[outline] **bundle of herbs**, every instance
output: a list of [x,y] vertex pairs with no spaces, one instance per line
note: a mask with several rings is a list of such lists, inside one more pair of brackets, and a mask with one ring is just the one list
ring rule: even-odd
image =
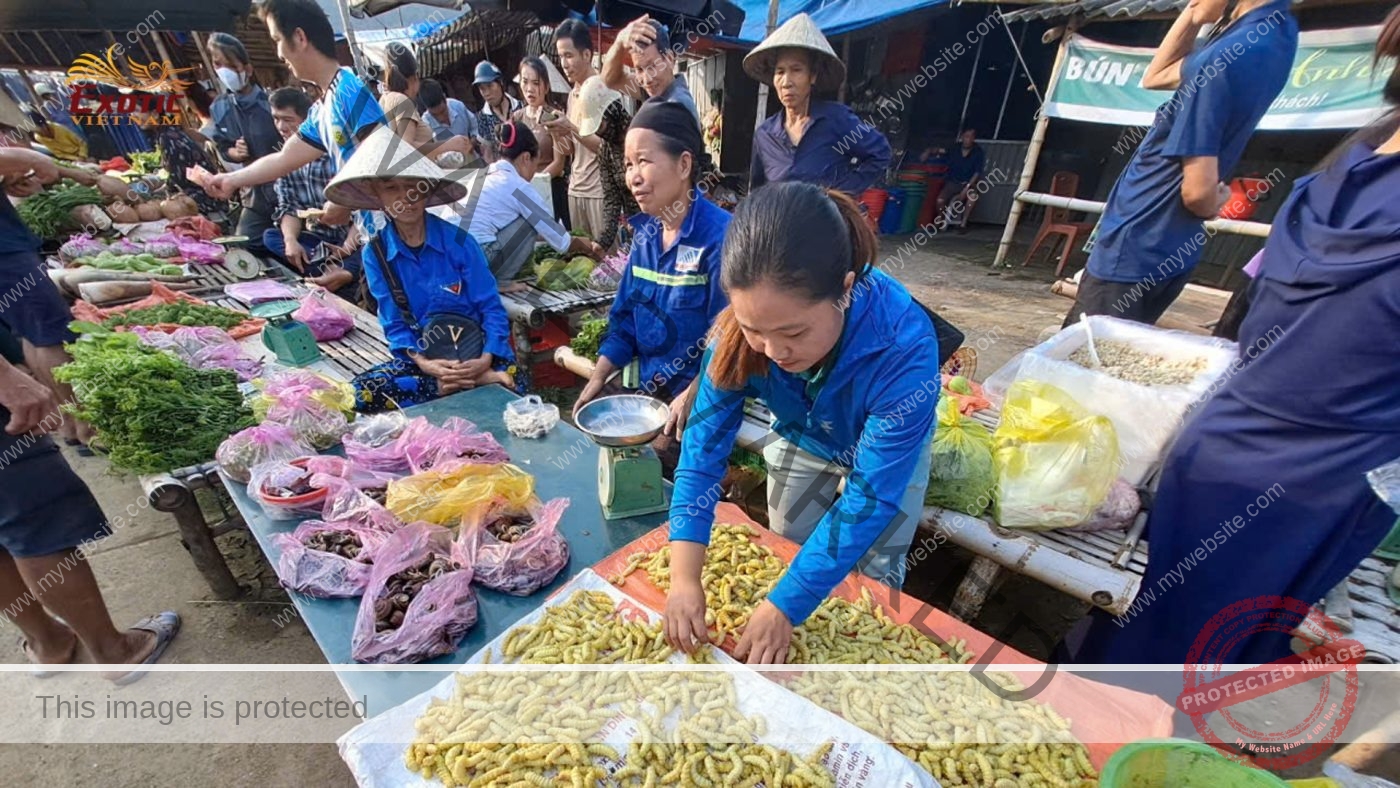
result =
[[103,195],[94,187],[82,186],[71,180],[65,180],[59,184],[19,202],[18,212],[25,225],[36,235],[43,239],[57,239],[63,226],[72,224],[71,215],[73,209],[86,205],[102,205]]
[[144,346],[135,334],[109,332],[94,324],[74,323],[74,330],[85,334],[68,347],[74,360],[54,371],[58,379],[73,386],[78,403],[67,410],[97,431],[97,443],[106,449],[114,468],[137,473],[161,472],[209,461],[224,438],[255,423],[252,412],[244,406],[235,373],[221,369],[196,370],[168,353]]

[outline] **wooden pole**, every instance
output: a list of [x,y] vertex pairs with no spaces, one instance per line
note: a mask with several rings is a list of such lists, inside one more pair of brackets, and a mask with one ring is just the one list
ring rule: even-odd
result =
[[[765,81],[759,85],[757,100],[757,106],[755,124],[755,133],[765,119],[766,108],[768,103],[769,83]],[[766,27],[765,38],[776,29],[779,10],[779,0],[770,0]]]
[[[1027,152],[1022,174],[1016,190],[1018,196],[1029,188],[1034,176],[1036,166],[1046,135],[1049,122],[1049,118],[1042,103]],[[1019,199],[1014,199],[998,249],[991,267],[996,268],[1002,265],[1007,255],[1025,204]],[[1062,67],[1072,33],[1070,26],[1065,27],[1057,53],[1045,97],[1047,101],[1060,77]]]
[[198,51],[207,73],[207,77],[210,82],[221,95],[225,91],[221,81],[218,77],[210,55],[208,51],[207,40],[201,37],[200,33],[194,31],[192,34]]

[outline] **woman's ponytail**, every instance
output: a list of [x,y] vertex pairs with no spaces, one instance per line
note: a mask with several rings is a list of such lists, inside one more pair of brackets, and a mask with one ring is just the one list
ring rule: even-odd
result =
[[[1349,136],[1319,163],[1315,171],[1325,171],[1341,159],[1345,152],[1358,142],[1374,149],[1383,144],[1400,130],[1400,63],[1396,64],[1382,90],[1383,99],[1391,108],[1389,112],[1371,124]],[[1373,74],[1379,70],[1382,61],[1386,59],[1400,60],[1400,6],[1396,6],[1388,15],[1379,34],[1373,58]]]
[[859,276],[869,264],[873,263],[878,251],[878,241],[873,229],[858,203],[846,193],[833,189],[828,189],[827,194],[835,204],[843,219],[850,238],[851,254],[851,271]]

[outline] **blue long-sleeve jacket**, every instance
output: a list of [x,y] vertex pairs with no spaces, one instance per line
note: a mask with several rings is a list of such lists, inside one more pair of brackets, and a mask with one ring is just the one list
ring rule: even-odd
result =
[[774,432],[808,452],[850,470],[844,494],[819,523],[769,597],[794,625],[801,623],[855,566],[900,512],[901,501],[933,427],[938,393],[941,387],[937,341],[930,319],[900,283],[881,271],[871,270],[856,284],[834,364],[813,397],[807,380],[769,363],[766,375],[752,377],[741,391],[718,390],[705,369],[683,440],[670,514],[670,539],[708,544],[719,487],[742,418],[744,398],[761,397],[775,417]]
[[882,177],[891,159],[891,147],[882,132],[864,121],[846,106],[836,102],[812,100],[810,110],[810,121],[798,145],[792,145],[784,124],[786,114],[781,111],[765,119],[755,133],[751,167],[750,191],[772,181],[803,181],[857,195],[869,188]]
[[609,315],[608,331],[600,345],[599,353],[620,367],[638,358],[642,381],[664,386],[672,395],[679,394],[696,376],[703,350],[702,341],[717,314],[729,303],[720,285],[721,245],[732,216],[702,196],[697,196],[683,222],[678,242],[664,250],[660,220],[643,214],[629,220],[635,231],[630,257]]
[[382,246],[398,276],[420,330],[433,315],[454,314],[472,318],[480,325],[485,336],[484,349],[498,359],[513,359],[508,318],[499,296],[497,283],[478,244],[455,226],[431,214],[426,214],[425,243],[416,251],[405,245],[391,222],[365,249],[363,269],[367,284],[378,305],[378,316],[391,350],[400,355],[419,348],[419,340],[394,301],[377,247]]

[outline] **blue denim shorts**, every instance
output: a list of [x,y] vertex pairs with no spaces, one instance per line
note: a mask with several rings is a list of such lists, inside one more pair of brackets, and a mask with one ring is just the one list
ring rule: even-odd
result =
[[70,307],[45,271],[42,259],[34,252],[0,253],[0,322],[16,337],[25,339],[37,347],[54,347],[73,341],[77,337],[67,328],[72,319]]
[[[3,433],[3,422],[0,422],[0,549],[17,558],[34,558],[62,553],[111,533],[106,517],[86,485],[69,466],[52,439],[47,437],[13,436]],[[0,408],[0,415],[8,422],[9,414]]]

